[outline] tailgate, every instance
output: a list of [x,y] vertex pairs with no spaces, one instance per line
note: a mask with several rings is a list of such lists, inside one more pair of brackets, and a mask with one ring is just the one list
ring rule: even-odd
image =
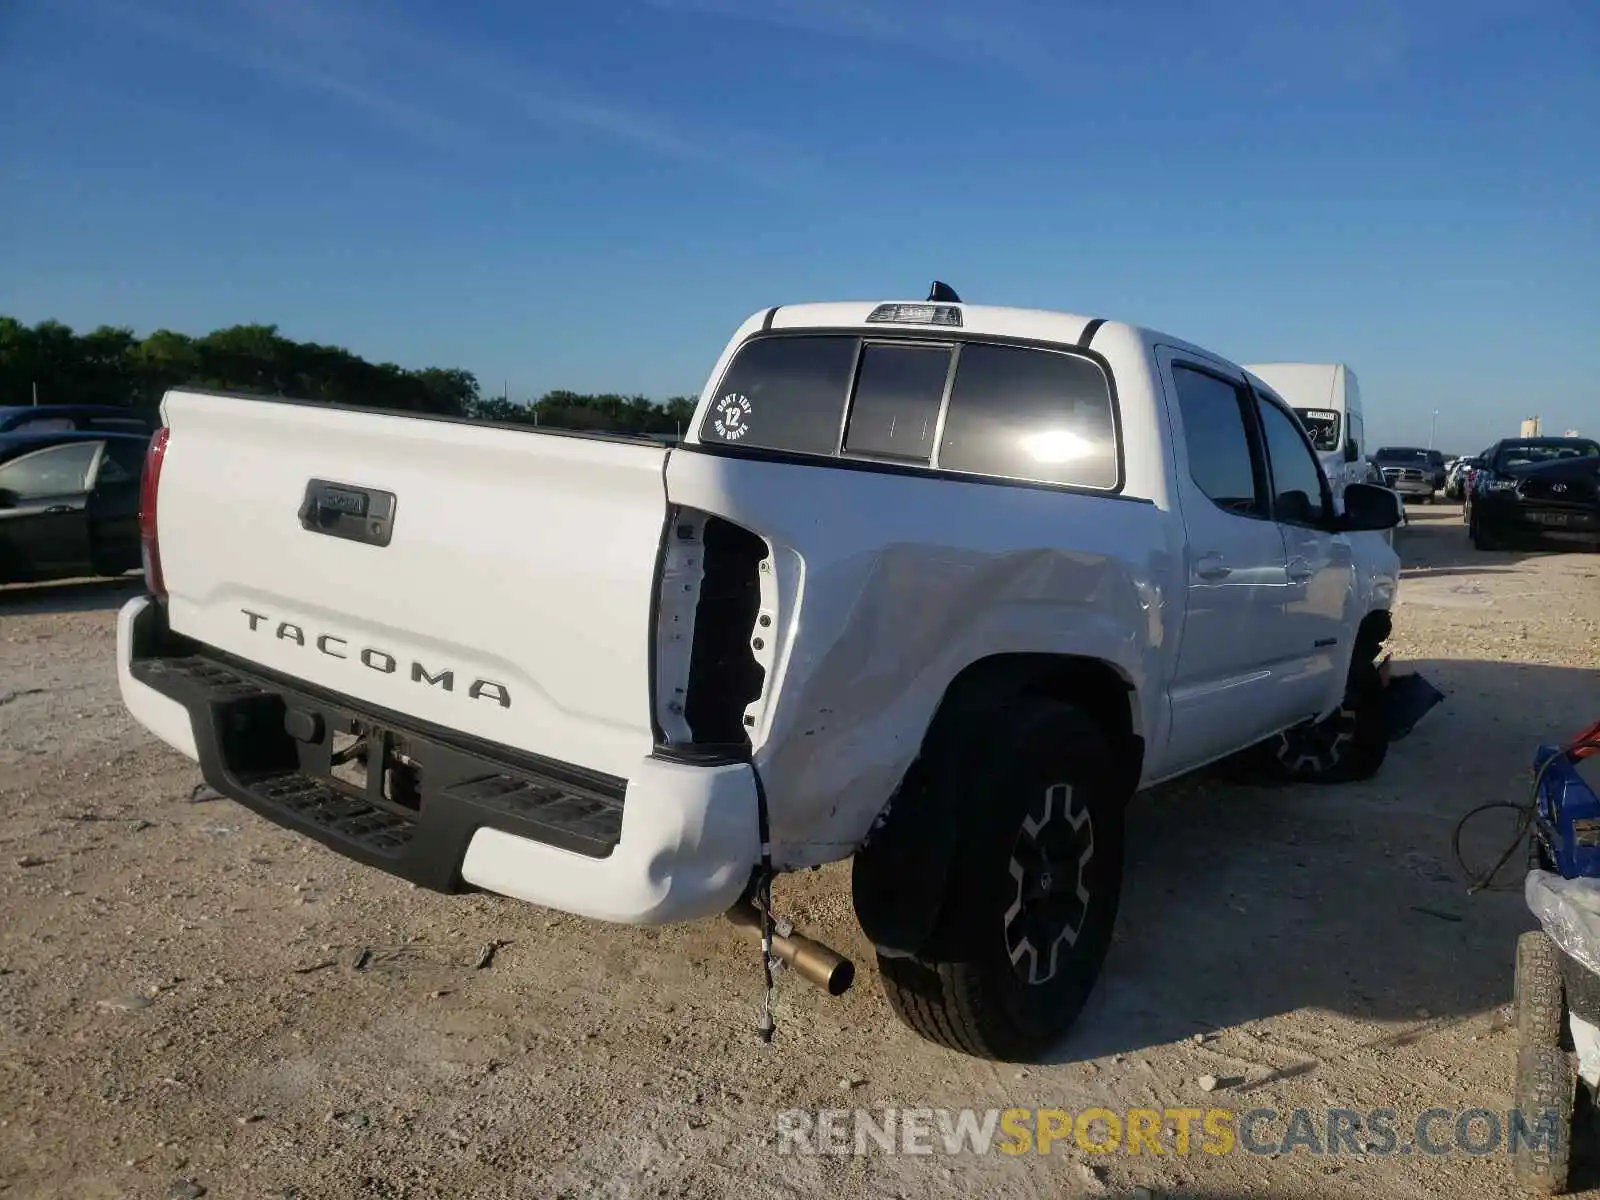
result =
[[220,650],[359,702],[519,749],[626,778],[653,747],[649,678],[654,577],[665,515],[664,448],[636,443],[200,393],[170,392],[163,407],[171,433],[160,477],[157,517],[171,628]]

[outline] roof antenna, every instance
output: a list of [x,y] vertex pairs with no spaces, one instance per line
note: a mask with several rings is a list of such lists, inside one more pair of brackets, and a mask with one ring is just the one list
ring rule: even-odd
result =
[[960,296],[947,284],[936,280],[932,283],[927,300],[933,302],[962,303]]

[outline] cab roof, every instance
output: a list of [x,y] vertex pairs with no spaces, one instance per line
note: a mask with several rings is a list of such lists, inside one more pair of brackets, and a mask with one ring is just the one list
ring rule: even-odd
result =
[[[840,328],[859,329],[889,334],[896,330],[929,334],[974,334],[1025,339],[1086,348],[1099,333],[1121,332],[1148,344],[1160,344],[1188,351],[1202,357],[1238,365],[1216,352],[1146,326],[1060,310],[928,300],[888,299],[881,300],[814,302],[779,305],[752,315],[738,333],[740,340],[758,331]],[[874,315],[892,309],[946,309],[958,315],[956,321],[874,319]]]

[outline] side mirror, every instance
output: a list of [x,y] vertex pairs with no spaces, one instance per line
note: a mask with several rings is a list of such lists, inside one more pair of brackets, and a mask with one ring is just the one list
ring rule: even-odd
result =
[[1344,445],[1343,460],[1347,463],[1355,463],[1359,458],[1359,452],[1354,438],[1347,438]]
[[1403,521],[1403,502],[1399,494],[1387,488],[1371,484],[1353,483],[1347,485],[1344,495],[1344,511],[1340,526],[1343,531],[1382,531],[1398,527]]

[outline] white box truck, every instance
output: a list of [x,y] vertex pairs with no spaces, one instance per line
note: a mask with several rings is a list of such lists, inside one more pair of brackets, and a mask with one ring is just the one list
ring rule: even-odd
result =
[[1347,482],[1374,482],[1365,439],[1361,391],[1356,373],[1343,363],[1272,362],[1246,365],[1245,370],[1258,377],[1287,401],[1305,426],[1336,495],[1341,495]]

